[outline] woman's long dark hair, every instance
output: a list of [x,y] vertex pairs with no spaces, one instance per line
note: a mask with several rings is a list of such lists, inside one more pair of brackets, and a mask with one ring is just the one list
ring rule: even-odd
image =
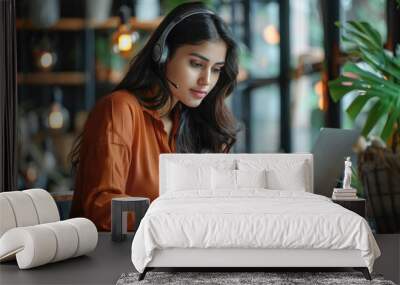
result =
[[[221,71],[217,83],[199,106],[195,108],[190,108],[178,102],[181,109],[180,124],[176,144],[176,151],[182,153],[219,152],[229,152],[236,139],[237,130],[234,118],[224,103],[225,98],[229,96],[235,87],[238,70],[237,53],[237,46],[226,25],[220,17],[215,14],[194,14],[178,23],[171,31],[165,41],[169,51],[168,57],[171,58],[179,47],[189,44],[194,45],[207,41],[224,41],[227,46],[227,52],[224,66]],[[121,82],[115,87],[114,91],[121,90],[127,90],[135,96],[147,107],[153,109],[159,109],[167,103],[171,93],[165,75],[165,69],[153,61],[152,56],[153,47],[169,23],[178,16],[190,10],[198,8],[207,8],[200,2],[193,2],[180,5],[170,12],[155,30],[146,44],[132,60],[130,68]],[[79,143],[72,152],[72,160],[75,167],[79,161]],[[148,91],[154,89],[155,85],[160,90],[153,97],[148,97]]]

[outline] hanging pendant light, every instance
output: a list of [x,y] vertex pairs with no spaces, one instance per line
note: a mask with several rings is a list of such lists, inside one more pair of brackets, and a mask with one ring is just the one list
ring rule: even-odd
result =
[[115,32],[112,37],[112,44],[113,44],[112,48],[113,52],[121,55],[122,57],[129,58],[132,56],[134,49],[134,44],[138,41],[139,37],[138,32],[133,30],[130,23],[131,13],[129,6],[121,6],[119,14],[120,20],[120,24]]
[[69,124],[69,113],[67,109],[62,105],[62,97],[63,97],[61,89],[57,86],[54,91],[54,100],[50,107],[45,119],[45,126],[49,129],[54,131],[61,130],[65,130],[68,128]]
[[57,61],[57,54],[54,48],[54,43],[46,33],[41,39],[38,44],[34,47],[32,52],[33,54],[34,63],[38,70],[45,72],[47,71],[51,71],[54,67]]

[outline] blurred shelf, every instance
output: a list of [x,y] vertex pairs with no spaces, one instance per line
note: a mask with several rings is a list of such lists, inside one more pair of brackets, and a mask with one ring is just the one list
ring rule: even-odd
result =
[[119,83],[121,82],[116,80],[111,80],[112,79],[108,80],[104,80],[96,81],[96,85],[109,86],[114,86],[118,84]]
[[120,83],[122,81],[123,77],[110,77],[110,78],[102,80],[97,79],[96,82],[96,84],[103,84],[116,85]]
[[[134,17],[130,19],[130,23],[132,27],[132,28],[136,29],[143,30],[151,31],[156,29],[160,23],[162,19],[162,17],[157,18],[156,20],[146,21],[139,21],[135,18]],[[95,23],[89,23],[89,27],[97,29],[113,29],[117,28],[120,22],[120,21],[119,17],[114,17],[110,18],[106,21],[102,23],[97,24]]]
[[35,73],[23,73],[25,74],[19,73],[17,79],[18,84],[43,85],[59,84],[60,85],[80,85],[85,84],[86,80],[85,73],[81,72],[39,72]]
[[51,195],[56,202],[72,201],[73,197],[73,191],[63,191],[61,192],[50,192]]
[[[22,19],[20,18],[16,20],[16,25],[17,29],[24,30],[53,30],[62,31],[60,30],[69,31],[78,31],[83,30],[87,28],[92,29],[113,29],[117,28],[120,22],[119,17],[112,17],[103,22],[97,22],[91,21],[81,18],[62,18],[55,24],[50,27],[44,28],[34,26],[32,22],[28,19]],[[157,18],[156,20],[146,21],[138,21],[134,16],[130,20],[133,29],[145,30],[150,31],[155,30],[161,21],[162,17]]]

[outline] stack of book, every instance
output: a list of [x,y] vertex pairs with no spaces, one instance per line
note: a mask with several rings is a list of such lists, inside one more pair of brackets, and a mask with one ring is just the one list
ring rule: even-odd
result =
[[332,195],[332,199],[341,199],[339,200],[347,199],[351,200],[352,199],[357,199],[357,190],[353,188],[346,189],[340,188],[334,188],[333,194]]

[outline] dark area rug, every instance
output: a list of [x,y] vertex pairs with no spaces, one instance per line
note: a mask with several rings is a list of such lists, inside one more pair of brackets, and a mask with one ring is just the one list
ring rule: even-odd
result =
[[144,280],[138,281],[139,273],[132,273],[122,274],[116,285],[151,284],[155,284],[159,285],[168,284],[174,285],[199,284],[211,284],[215,285],[220,284],[224,285],[241,284],[280,284],[284,285],[301,284],[326,284],[331,285],[364,284],[395,285],[393,281],[384,280],[382,276],[372,274],[373,281],[366,280],[361,272],[148,272]]

